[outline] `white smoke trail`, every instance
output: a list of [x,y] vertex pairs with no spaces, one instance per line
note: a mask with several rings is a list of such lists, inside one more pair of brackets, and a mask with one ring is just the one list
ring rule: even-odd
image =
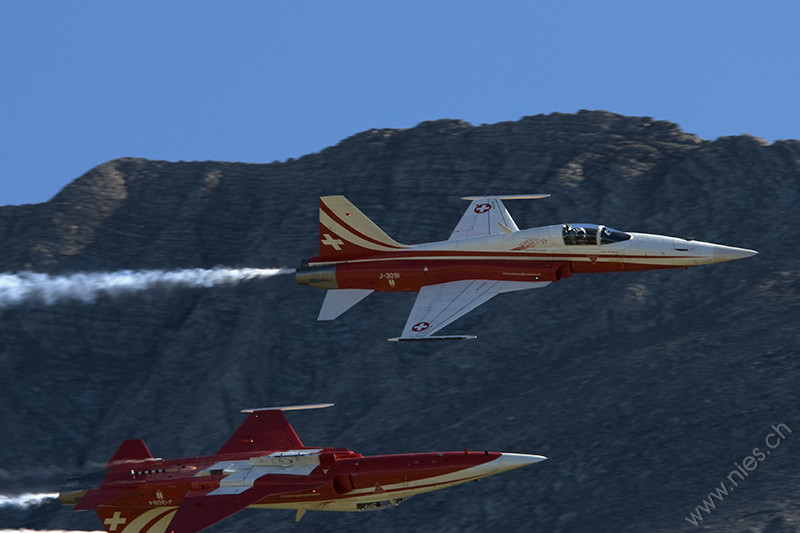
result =
[[[0,507],[12,506],[19,508],[27,508],[57,500],[59,494],[55,493],[25,493],[17,495],[6,495],[0,494]],[[93,531],[59,530],[36,530],[24,528],[20,529],[0,529],[0,533],[105,533],[102,531]]]
[[57,493],[24,493],[17,495],[6,495],[0,494],[0,507],[10,506],[24,508],[42,504],[49,500],[55,499],[59,498]]
[[232,284],[251,279],[271,277],[276,275],[293,273],[295,269],[283,268],[260,269],[254,268],[235,269],[218,267],[211,269],[188,269],[171,271],[157,270],[124,270],[112,272],[94,272],[78,273],[61,276],[32,272],[4,273],[0,274],[0,309],[28,302],[42,303],[50,305],[63,300],[76,300],[86,303],[93,303],[100,294],[115,295],[121,293],[145,290],[157,286],[210,287],[215,285]]

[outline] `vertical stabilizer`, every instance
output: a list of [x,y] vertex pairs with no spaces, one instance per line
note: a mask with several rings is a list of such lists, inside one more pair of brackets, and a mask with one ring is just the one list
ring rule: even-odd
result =
[[343,260],[383,252],[399,251],[408,247],[397,242],[390,237],[348,200],[342,195],[320,197],[319,248],[319,258],[325,260]]
[[108,469],[116,465],[131,462],[140,462],[154,459],[146,445],[142,439],[133,439],[129,440],[125,440],[108,463]]

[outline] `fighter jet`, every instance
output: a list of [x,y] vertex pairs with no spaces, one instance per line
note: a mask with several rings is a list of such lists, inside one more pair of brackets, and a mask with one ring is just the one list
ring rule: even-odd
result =
[[108,533],[195,533],[245,508],[296,510],[297,522],[308,511],[361,511],[391,508],[414,495],[445,488],[546,460],[545,456],[510,453],[460,451],[370,456],[366,457],[344,448],[304,446],[285,417],[283,411],[329,407],[332,403],[244,410],[249,416],[215,455],[171,460],[154,458],[141,439],[123,441],[104,471],[72,480],[59,496],[62,503],[74,506],[75,510],[95,510]]
[[520,230],[501,200],[547,198],[547,194],[529,195],[464,197],[470,204],[448,240],[414,245],[401,244],[390,237],[343,196],[320,197],[319,220],[319,256],[303,261],[296,273],[297,284],[328,289],[317,320],[333,320],[374,291],[418,291],[418,295],[401,335],[391,340],[469,339],[472,335],[433,336],[433,334],[499,293],[544,287],[573,274],[647,270],[694,266],[750,257],[757,251],[667,236],[619,231],[604,225],[581,223],[560,224]]

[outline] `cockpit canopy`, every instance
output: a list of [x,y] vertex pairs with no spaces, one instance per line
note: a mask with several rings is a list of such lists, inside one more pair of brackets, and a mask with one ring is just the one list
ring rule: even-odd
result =
[[611,244],[624,241],[631,238],[630,234],[616,230],[603,225],[589,224],[564,224],[562,227],[562,234],[565,245],[602,245]]

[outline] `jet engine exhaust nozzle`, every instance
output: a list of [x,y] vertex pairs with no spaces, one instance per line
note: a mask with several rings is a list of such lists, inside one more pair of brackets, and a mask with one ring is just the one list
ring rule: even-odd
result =
[[60,503],[64,505],[73,505],[77,504],[80,500],[89,490],[77,490],[75,491],[64,491],[60,492],[58,498]]
[[338,284],[336,278],[336,266],[330,266],[310,267],[304,262],[296,271],[295,275],[298,285],[306,285],[326,289],[338,289]]

